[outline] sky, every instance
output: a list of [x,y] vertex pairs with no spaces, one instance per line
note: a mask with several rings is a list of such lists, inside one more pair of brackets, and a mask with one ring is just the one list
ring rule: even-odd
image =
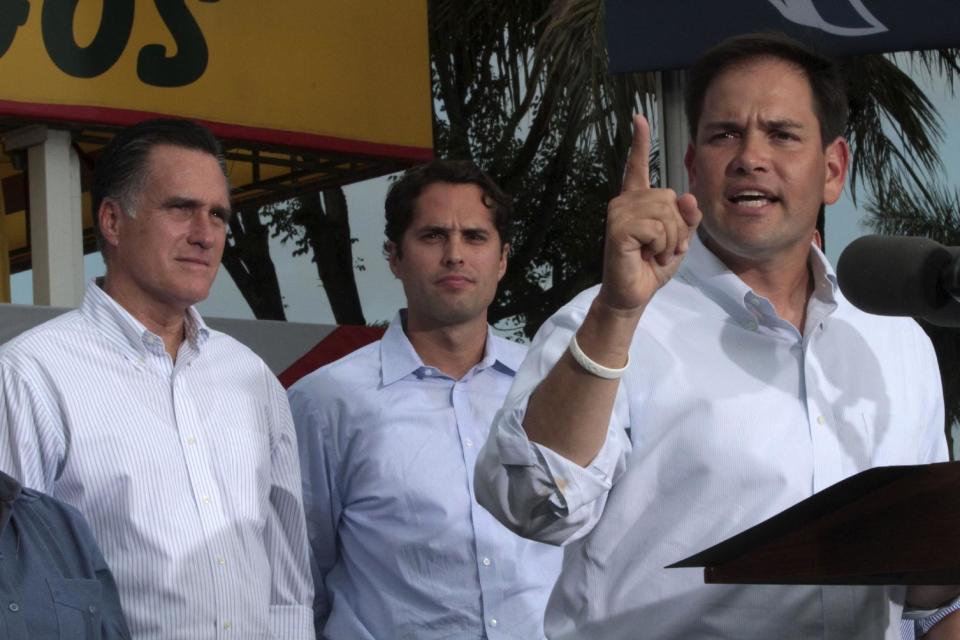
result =
[[[383,202],[390,182],[388,176],[345,186],[352,234],[358,241],[353,245],[354,257],[362,260],[365,270],[355,272],[364,314],[368,322],[389,321],[404,302],[402,287],[389,270],[381,251],[383,239]],[[333,324],[333,317],[314,265],[306,255],[293,258],[293,244],[282,245],[278,240],[271,240],[271,254],[275,263],[289,321],[326,324]],[[951,189],[960,189],[960,95],[951,95],[944,83],[922,79],[921,83],[942,117],[945,138],[940,147],[945,172],[944,181]],[[865,213],[854,205],[847,187],[841,200],[827,209],[826,236],[827,256],[834,265],[843,248],[851,241],[870,230],[864,225]],[[229,275],[222,266],[209,298],[198,306],[204,316],[253,319],[253,315]],[[12,303],[32,304],[32,275],[29,271],[16,274],[11,278]],[[85,275],[87,279],[103,274],[104,268],[99,252],[85,256]],[[857,195],[861,207],[867,200],[867,193],[861,188]]]

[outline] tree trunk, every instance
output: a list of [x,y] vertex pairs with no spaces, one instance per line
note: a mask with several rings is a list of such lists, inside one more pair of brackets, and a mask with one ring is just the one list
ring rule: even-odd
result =
[[[348,211],[345,195],[340,187],[325,189],[319,194],[301,199],[301,217],[299,221],[303,226],[316,263],[318,272],[337,324],[366,325],[355,279]],[[320,199],[322,193],[322,205]]]
[[222,263],[249,305],[257,319],[286,320],[282,298],[274,264],[269,253],[269,228],[262,224],[257,210],[238,210],[229,222],[230,232],[224,251]]

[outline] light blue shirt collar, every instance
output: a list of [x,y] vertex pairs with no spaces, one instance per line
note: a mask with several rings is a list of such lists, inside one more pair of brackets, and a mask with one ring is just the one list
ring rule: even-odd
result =
[[[410,374],[422,374],[428,370],[437,370],[424,364],[404,332],[403,325],[406,309],[401,309],[395,316],[380,342],[381,368],[382,383],[386,386],[394,383]],[[515,369],[506,363],[496,341],[492,339],[492,330],[488,327],[484,355],[480,362],[465,377],[473,375],[490,367],[495,367],[510,375],[515,375]],[[437,371],[436,375],[445,375]]]

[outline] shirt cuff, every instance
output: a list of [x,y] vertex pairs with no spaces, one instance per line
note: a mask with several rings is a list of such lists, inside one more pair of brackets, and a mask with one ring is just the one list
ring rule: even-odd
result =
[[500,428],[495,432],[502,463],[506,465],[536,467],[544,470],[555,490],[550,500],[559,517],[564,517],[604,495],[610,490],[614,473],[620,456],[620,447],[613,429],[609,429],[603,447],[587,467],[582,467],[550,449],[529,440],[522,426],[523,408],[504,410],[498,421]]
[[279,640],[315,640],[316,636],[314,630],[312,609],[308,606],[296,605],[270,605],[270,629],[272,637]]

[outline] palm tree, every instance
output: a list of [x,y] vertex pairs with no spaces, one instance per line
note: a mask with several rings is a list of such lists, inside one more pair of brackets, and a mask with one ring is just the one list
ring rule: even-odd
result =
[[[522,331],[531,336],[543,319],[576,292],[600,280],[602,235],[606,203],[619,192],[621,176],[631,135],[630,116],[653,106],[656,77],[651,74],[608,74],[603,0],[534,0],[518,3],[502,0],[431,0],[429,6],[431,57],[435,105],[435,143],[438,157],[470,158],[486,169],[517,200],[518,222],[512,268],[490,313],[493,320],[521,316]],[[846,60],[850,81],[851,115],[848,134],[853,154],[851,182],[854,195],[862,181],[873,193],[891,182],[890,177],[938,166],[936,147],[942,136],[938,115],[916,83],[886,56],[872,55]],[[958,49],[911,54],[920,70],[941,75],[950,82],[960,73]],[[652,163],[652,177],[657,180],[657,162]]]
[[[520,316],[523,333],[531,336],[542,321],[576,292],[600,280],[603,225],[606,204],[618,191],[630,139],[630,116],[637,111],[649,112],[654,99],[654,77],[650,74],[607,74],[603,0],[538,0],[516,3],[509,0],[430,0],[429,9],[437,156],[473,159],[516,197],[518,226],[511,267],[490,317],[494,320]],[[848,78],[851,111],[847,135],[852,150],[851,189],[856,200],[858,188],[874,195],[875,226],[879,232],[924,235],[954,246],[960,244],[960,196],[948,194],[924,177],[941,169],[936,147],[943,137],[939,116],[916,82],[886,55],[866,55],[843,61]],[[957,331],[925,326],[938,351],[947,400],[948,426],[960,417],[960,338]],[[960,74],[960,48],[904,54],[915,72],[943,79],[951,87]],[[650,167],[655,181],[658,162]]]

